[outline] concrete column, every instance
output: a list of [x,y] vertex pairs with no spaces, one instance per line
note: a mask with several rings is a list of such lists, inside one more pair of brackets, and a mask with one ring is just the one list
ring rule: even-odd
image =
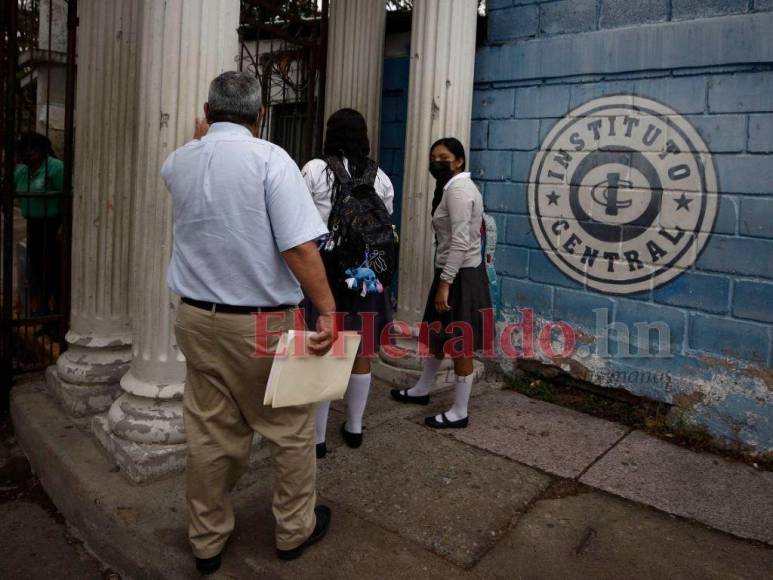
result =
[[398,308],[398,318],[413,324],[421,319],[431,281],[433,266],[431,216],[431,201],[434,190],[434,182],[428,171],[429,147],[436,139],[447,136],[457,137],[468,151],[471,120],[477,11],[477,0],[415,0],[413,12],[405,168],[403,190]]
[[366,118],[371,148],[371,157],[377,160],[379,148],[380,113],[383,72],[383,59],[386,11],[384,0],[330,0],[326,78],[325,119],[336,110],[346,107],[358,110]]
[[[452,136],[458,138],[469,152],[477,14],[477,0],[414,0],[413,11],[405,167],[400,235],[400,261],[397,318],[413,325],[421,321],[433,273],[433,234],[431,226],[431,201],[434,190],[434,181],[428,172],[429,148],[437,138]],[[396,385],[411,386],[419,374],[420,361],[412,357],[393,359],[382,353],[380,364],[374,365],[373,374]],[[402,341],[401,346],[412,350],[416,346],[415,341]],[[450,368],[450,361],[444,361],[443,369]]]
[[185,437],[182,418],[182,399],[185,371],[184,359],[175,343],[173,327],[178,299],[167,289],[166,276],[172,241],[172,202],[160,176],[160,168],[169,153],[192,138],[195,116],[201,116],[210,81],[221,72],[234,69],[238,48],[239,0],[141,0],[141,9],[137,141],[132,165],[135,175],[132,251],[132,329],[133,357],[130,369],[120,381],[125,392],[111,407],[107,415],[95,417],[94,431],[127,475],[135,481],[147,480],[184,467]]
[[47,374],[48,386],[69,413],[79,416],[105,411],[121,392],[119,381],[128,368],[131,357],[131,332],[128,293],[131,282],[129,267],[129,250],[132,178],[134,174],[131,157],[135,147],[135,128],[137,97],[137,41],[139,6],[138,0],[81,0],[79,4],[78,67],[73,213],[71,326],[66,336],[68,347]]

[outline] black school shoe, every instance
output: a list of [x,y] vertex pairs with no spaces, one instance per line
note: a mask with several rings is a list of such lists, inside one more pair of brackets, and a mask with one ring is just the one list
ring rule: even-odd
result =
[[391,389],[390,394],[394,400],[404,403],[409,403],[421,405],[428,405],[430,401],[430,395],[416,396],[412,396],[407,394],[407,390]]
[[327,532],[330,524],[331,516],[331,511],[329,507],[324,505],[319,505],[315,507],[316,523],[315,527],[310,537],[300,545],[292,549],[286,550],[277,549],[277,556],[282,560],[293,560],[299,558],[303,553],[306,548],[322,539]]
[[221,564],[221,555],[219,554],[209,558],[196,558],[196,568],[199,573],[203,575],[207,575],[211,574],[215,572],[220,568]]
[[327,453],[326,442],[321,442],[323,443],[318,443],[315,448],[316,452],[316,459],[320,459],[325,457]]
[[467,417],[454,421],[448,419],[445,413],[442,413],[440,422],[433,416],[425,418],[425,424],[429,427],[438,429],[457,428],[467,428],[469,421],[469,417]]
[[358,448],[361,446],[363,437],[362,433],[351,433],[346,430],[346,422],[344,422],[341,427],[341,433],[344,440],[347,446],[351,448]]

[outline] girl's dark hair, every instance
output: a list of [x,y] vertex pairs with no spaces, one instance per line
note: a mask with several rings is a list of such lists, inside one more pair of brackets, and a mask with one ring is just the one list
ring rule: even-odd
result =
[[55,158],[57,157],[53,149],[50,139],[46,136],[42,134],[34,132],[28,132],[21,135],[17,143],[17,150],[21,152],[27,149],[33,149],[38,151],[41,155]]
[[462,165],[460,169],[463,172],[466,168],[466,156],[464,147],[460,141],[453,137],[446,137],[439,139],[433,143],[430,149],[430,156],[433,149],[441,145],[448,149],[456,158],[462,160]]
[[367,130],[367,125],[363,115],[354,109],[344,108],[332,114],[327,121],[323,150],[324,156],[347,157],[350,173],[354,178],[362,176],[367,165],[367,160],[370,153],[370,147]]

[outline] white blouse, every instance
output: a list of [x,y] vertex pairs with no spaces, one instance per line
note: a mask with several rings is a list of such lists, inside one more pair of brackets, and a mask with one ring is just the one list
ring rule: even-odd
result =
[[[332,195],[334,179],[333,171],[327,171],[327,163],[322,159],[313,159],[304,166],[301,172],[322,219],[326,225],[332,208]],[[384,203],[389,214],[393,212],[394,187],[388,177],[379,167],[374,185],[374,189]],[[348,170],[348,160],[344,158],[344,167]]]
[[432,218],[432,224],[437,237],[436,258],[436,266],[442,269],[440,279],[452,284],[461,268],[473,268],[479,266],[482,260],[481,251],[481,229],[483,209],[483,199],[477,187],[470,177],[470,173],[465,172],[456,175],[445,185],[443,197]]

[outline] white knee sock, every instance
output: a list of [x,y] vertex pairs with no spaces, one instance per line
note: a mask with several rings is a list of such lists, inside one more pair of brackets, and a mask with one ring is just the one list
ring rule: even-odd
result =
[[317,444],[325,442],[326,438],[326,433],[330,403],[330,401],[321,401],[317,403],[315,414],[315,443]]
[[442,360],[435,357],[423,358],[422,369],[422,374],[415,386],[407,390],[407,394],[410,396],[423,396],[429,394],[430,391],[435,379],[435,376],[440,367]]
[[371,373],[365,374],[352,374],[346,392],[347,415],[346,430],[351,433],[362,433],[362,421],[368,397],[371,380]]
[[[455,421],[463,419],[468,416],[468,408],[474,374],[464,376],[455,375],[455,394],[454,403],[450,410],[445,413],[449,421]],[[435,420],[442,421],[442,417],[438,415]]]

